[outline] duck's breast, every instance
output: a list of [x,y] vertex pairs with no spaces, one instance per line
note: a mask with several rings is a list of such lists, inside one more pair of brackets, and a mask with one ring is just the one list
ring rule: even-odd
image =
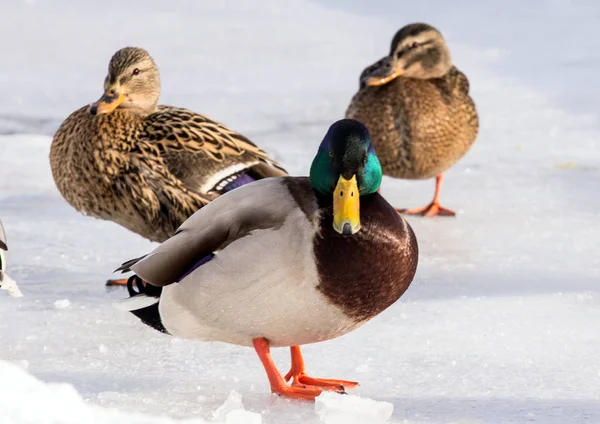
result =
[[352,236],[339,235],[331,226],[332,217],[330,213],[323,214],[321,236],[316,238],[314,248],[317,259],[317,268],[320,278],[319,290],[348,316],[358,322],[369,320],[396,302],[408,288],[412,281],[416,271],[418,259],[418,246],[414,233],[406,221],[378,193],[361,198],[361,230]]

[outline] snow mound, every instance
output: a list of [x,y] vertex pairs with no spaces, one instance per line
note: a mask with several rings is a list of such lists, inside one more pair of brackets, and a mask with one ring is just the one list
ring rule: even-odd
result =
[[388,422],[393,412],[393,405],[388,402],[374,400],[351,395],[343,395],[330,392],[324,392],[316,398],[315,407],[315,411],[323,423],[330,424],[358,424],[363,423],[376,424]]
[[[175,420],[171,418],[132,413],[90,405],[83,400],[72,385],[60,383],[45,383],[37,379],[15,364],[0,360],[0,422],[4,424],[111,424],[115,423],[124,424],[206,424],[207,421],[197,418],[182,420]],[[233,391],[224,404],[216,411],[214,423],[237,424],[261,424],[261,414],[245,411],[241,402],[241,396]]]

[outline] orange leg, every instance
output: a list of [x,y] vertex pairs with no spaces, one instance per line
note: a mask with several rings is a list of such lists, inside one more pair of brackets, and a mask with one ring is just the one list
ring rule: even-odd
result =
[[455,212],[449,209],[445,208],[441,206],[439,201],[441,186],[443,179],[443,174],[436,177],[436,185],[435,192],[433,200],[430,204],[426,206],[421,208],[411,209],[396,209],[398,212],[413,215],[421,215],[427,217],[438,216],[455,216]]
[[311,386],[288,386],[278,370],[271,356],[269,342],[264,338],[253,339],[253,345],[266,371],[270,384],[272,392],[285,397],[296,399],[314,401],[316,397],[322,393],[323,389],[319,387]]
[[[128,281],[128,279],[110,279],[106,281],[106,286],[120,286],[127,287]],[[146,282],[142,280],[141,279],[141,284],[144,286],[146,286]]]
[[292,387],[301,387],[304,385],[309,385],[319,387],[327,390],[331,390],[345,392],[345,388],[354,388],[359,386],[359,383],[350,381],[331,379],[327,379],[313,378],[307,375],[301,350],[299,346],[290,346],[291,356],[291,369],[284,378],[287,382],[292,377]]
[[110,279],[106,281],[106,286],[127,286],[127,283],[128,279]]

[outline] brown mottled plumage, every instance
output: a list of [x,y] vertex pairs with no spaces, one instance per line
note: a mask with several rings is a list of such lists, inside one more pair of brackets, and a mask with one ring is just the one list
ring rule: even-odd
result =
[[225,185],[243,173],[255,179],[286,175],[285,171],[264,152],[243,136],[204,116],[185,109],[166,106],[157,106],[160,90],[159,74],[154,62],[147,52],[138,48],[124,48],[115,53],[110,62],[108,75],[105,80],[105,93],[97,103],[79,109],[66,119],[55,134],[51,148],[50,159],[53,176],[59,191],[70,204],[85,214],[113,221],[153,241],[161,242],[169,238],[188,217],[222,193]]
[[442,35],[434,28],[425,24],[411,24],[401,29],[393,38],[390,54],[364,70],[360,78],[360,88],[347,110],[346,117],[356,119],[366,124],[371,133],[372,139],[385,174],[395,178],[414,179],[439,178],[434,201],[428,206],[407,213],[421,213],[428,216],[439,214],[455,214],[439,205],[439,186],[442,174],[459,160],[469,149],[476,139],[478,128],[478,117],[474,103],[469,94],[469,83],[465,75],[451,64],[450,54]]

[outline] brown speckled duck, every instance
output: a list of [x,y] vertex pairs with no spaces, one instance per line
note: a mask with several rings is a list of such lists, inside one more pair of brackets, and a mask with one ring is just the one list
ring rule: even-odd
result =
[[[123,309],[130,311],[151,327],[177,337],[230,343],[254,348],[265,369],[272,392],[291,398],[312,400],[324,390],[343,391],[359,384],[351,381],[314,378],[307,374],[300,345],[319,342],[341,336],[361,326],[397,301],[412,283],[418,263],[418,245],[410,226],[378,192],[382,177],[381,168],[366,127],[355,120],[341,120],[332,125],[320,145],[311,167],[310,177],[289,177],[268,179],[248,184],[217,199],[191,216],[173,236],[149,254],[126,262],[119,270],[136,272],[128,286],[131,297],[122,303]],[[284,375],[279,372],[270,353],[270,347],[290,347],[292,363],[290,371]]]
[[366,124],[370,131],[385,174],[395,178],[412,179],[425,179],[436,177],[436,186],[433,201],[427,206],[416,209],[397,209],[404,213],[428,216],[442,215],[455,216],[454,212],[441,206],[439,199],[443,173],[458,161],[469,149],[476,139],[478,128],[478,117],[474,103],[469,94],[469,83],[466,76],[452,65],[450,53],[444,39],[438,30],[427,24],[415,23],[404,27],[396,33],[391,44],[390,54],[365,69],[360,76],[360,89],[353,98],[345,116],[359,120]]
[[167,106],[157,106],[160,92],[159,72],[151,56],[144,49],[128,47],[116,52],[112,57],[104,84],[104,95],[94,104],[80,108],[66,119],[55,134],[51,147],[50,160],[53,177],[60,192],[73,207],[87,215],[115,222],[152,241],[161,242],[169,238],[188,217],[220,195],[248,182],[263,178],[288,175],[284,169],[247,138],[204,116],[185,109]]

